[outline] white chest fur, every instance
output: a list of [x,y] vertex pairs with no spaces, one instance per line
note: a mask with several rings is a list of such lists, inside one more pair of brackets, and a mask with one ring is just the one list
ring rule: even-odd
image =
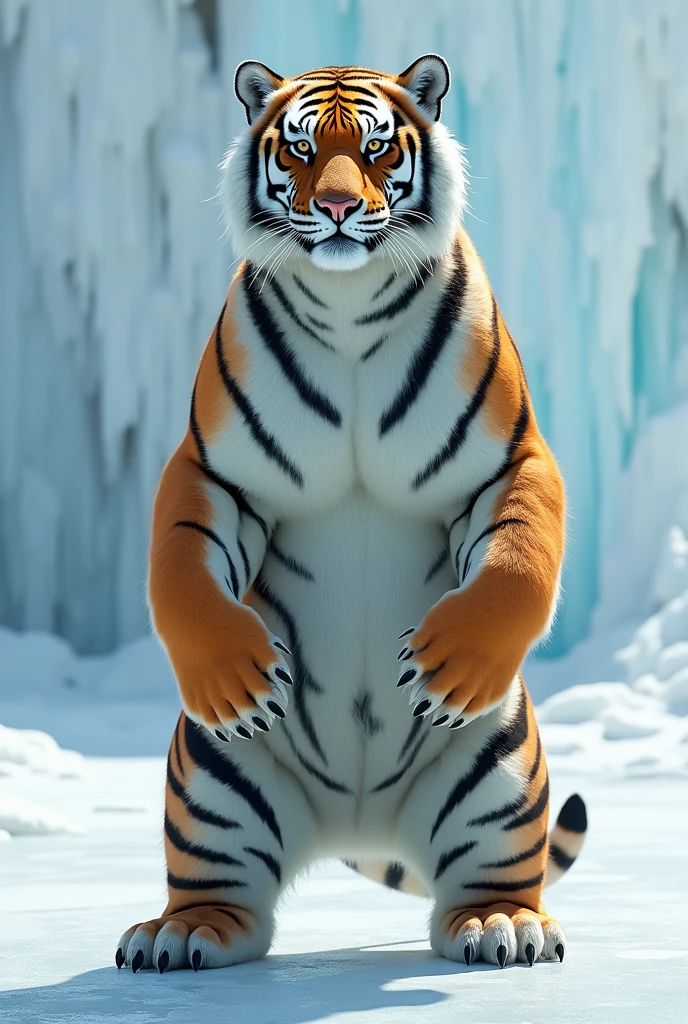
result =
[[450,452],[452,435],[472,396],[462,393],[457,371],[466,342],[466,325],[454,319],[450,330],[443,334],[442,309],[451,282],[448,269],[441,264],[419,281],[378,272],[357,287],[353,275],[327,275],[306,281],[292,272],[270,282],[235,280],[231,325],[246,353],[246,372],[224,430],[208,449],[214,465],[227,477],[271,506],[278,517],[310,515],[333,507],[353,491],[361,489],[396,513],[437,520],[485,479],[485,466],[502,458],[500,446],[491,442],[476,420],[459,453]]

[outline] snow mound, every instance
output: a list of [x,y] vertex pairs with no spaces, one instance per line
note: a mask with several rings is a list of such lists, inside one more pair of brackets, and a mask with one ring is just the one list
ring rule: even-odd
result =
[[61,815],[28,799],[10,794],[0,793],[0,830],[6,832],[11,836],[36,836],[66,834],[80,834],[84,831],[73,824]]
[[[688,604],[688,545],[682,527],[673,525],[668,528],[660,551],[650,591],[659,609],[634,631],[629,642],[616,653],[616,664],[625,681],[578,683],[548,697],[537,710],[545,745],[551,760],[559,769],[618,775],[688,774]],[[595,662],[590,658],[587,664],[572,652],[565,661],[576,665],[576,672],[594,678]],[[566,677],[566,665],[558,670]],[[588,642],[591,651],[596,648]]]
[[564,724],[578,724],[595,719],[602,719],[613,710],[622,711],[641,712],[653,705],[649,698],[634,692],[628,685],[618,682],[600,682],[592,684],[580,684],[549,697],[539,708],[539,718],[541,722]]
[[58,777],[77,777],[83,774],[84,761],[81,755],[74,751],[62,749],[48,733],[32,730],[14,729],[0,725],[0,776],[12,776],[26,771]]

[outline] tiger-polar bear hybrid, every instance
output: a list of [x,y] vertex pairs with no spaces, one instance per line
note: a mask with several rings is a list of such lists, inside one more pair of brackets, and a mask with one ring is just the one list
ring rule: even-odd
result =
[[220,967],[261,957],[270,948],[279,894],[312,861],[333,855],[395,887],[426,891],[433,901],[429,940],[438,954],[463,963],[563,960],[567,940],[541,903],[542,888],[573,863],[586,829],[584,804],[570,797],[548,838],[549,778],[531,703],[519,671],[527,651],[547,631],[555,611],[564,546],[564,491],[556,463],[539,433],[519,355],[499,311],[481,262],[463,227],[465,171],[461,149],[438,119],[450,72],[441,57],[426,54],[397,76],[357,67],[325,67],[286,80],[254,60],[238,68],[235,88],[249,124],[225,157],[222,189],[228,228],[241,262],[196,373],[187,433],[164,470],[154,505],[148,595],[155,630],[172,663],[184,708],[170,744],[164,827],[169,899],[161,917],[130,928],[120,940],[115,963],[163,971]]

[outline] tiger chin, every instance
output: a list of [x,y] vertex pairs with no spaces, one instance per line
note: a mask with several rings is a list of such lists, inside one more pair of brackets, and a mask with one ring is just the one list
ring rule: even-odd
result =
[[439,119],[451,78],[445,61],[430,53],[396,76],[358,67],[326,67],[286,79],[253,60],[239,66],[235,87],[249,124],[223,161],[222,188],[228,230],[241,262],[196,372],[186,433],[163,471],[154,504],[148,586],[152,623],[173,667],[183,706],[168,755],[164,826],[168,903],[159,918],[129,927],[120,940],[115,963],[133,970],[221,967],[261,957],[270,949],[278,899],[298,874],[314,861],[335,855],[379,882],[432,899],[430,943],[438,954],[466,965],[563,960],[567,944],[562,927],[543,907],[542,889],[571,866],[582,846],[587,820],[581,797],[570,797],[548,835],[549,785],[544,751],[520,667],[529,649],[546,634],[555,613],[564,547],[565,498],[560,473],[537,425],[521,361],[464,225],[465,167],[461,149]]

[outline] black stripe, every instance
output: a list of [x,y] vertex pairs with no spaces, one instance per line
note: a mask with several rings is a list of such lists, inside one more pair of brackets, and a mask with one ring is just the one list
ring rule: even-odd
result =
[[479,827],[509,818],[523,807],[528,795],[524,793],[517,799],[479,817],[474,818],[468,821],[467,825],[471,827]]
[[487,366],[467,407],[457,419],[447,439],[437,453],[433,456],[422,470],[418,472],[412,483],[412,489],[417,490],[440,471],[444,465],[455,457],[465,442],[471,425],[483,405],[489,388],[495,375],[500,355],[501,344],[499,335],[496,303],[493,296],[492,300],[493,310],[493,341],[491,354]]
[[524,811],[517,817],[503,826],[504,831],[508,831],[516,829],[537,820],[547,808],[549,797],[549,780],[547,776],[545,782],[534,804],[529,808]]
[[327,757],[318,739],[310,712],[305,701],[305,690],[318,694],[322,693],[322,687],[313,676],[305,660],[298,630],[295,619],[283,602],[273,592],[261,573],[254,583],[254,590],[259,596],[284,622],[287,632],[288,645],[293,653],[294,669],[294,707],[303,730],[315,752],[319,755],[324,764],[328,764]]
[[324,785],[327,789],[344,794],[350,795],[352,791],[344,785],[336,781],[323,773],[299,751],[287,727],[283,723],[282,730],[288,741],[294,754],[299,762],[306,771]]
[[372,295],[370,302],[374,301],[387,291],[392,285],[396,279],[397,275],[396,271],[391,274],[378,290]]
[[569,831],[581,834],[586,832],[587,828],[587,815],[584,802],[578,794],[574,794],[567,799],[558,816],[556,824],[561,827]]
[[206,735],[206,730],[195,724],[190,718],[185,719],[185,739],[188,753],[198,767],[206,771],[219,782],[231,790],[248,804],[257,816],[273,834],[282,848],[283,846],[282,834],[273,809],[258,786],[245,776],[227,754],[220,754],[214,749]]
[[276,439],[264,429],[260,418],[247,397],[237,383],[231,376],[225,361],[221,338],[222,323],[226,306],[226,303],[215,330],[217,364],[224,386],[239,408],[250,431],[255,441],[263,450],[266,456],[277,464],[293,481],[298,487],[303,488],[304,482],[302,473],[286,455]]
[[394,299],[388,305],[364,315],[354,320],[355,326],[362,326],[391,319],[406,309],[413,301],[416,296],[424,287],[428,277],[432,276],[435,264],[427,264],[423,263],[409,285]]
[[396,890],[400,889],[402,883],[406,874],[405,868],[398,862],[390,862],[387,867],[384,878],[384,885]]
[[419,395],[427,381],[433,368],[449,339],[461,314],[463,300],[467,277],[466,267],[458,241],[455,246],[456,266],[444,290],[436,312],[423,342],[414,354],[408,367],[404,384],[391,404],[380,418],[379,427],[380,436],[384,436],[389,430],[402,420]]
[[410,730],[406,738],[399,754],[397,763],[400,763],[406,753],[414,743],[425,722],[421,717],[413,720]]
[[[323,340],[315,331],[301,320],[295,308],[277,281],[273,279],[271,283],[271,288],[281,307],[294,323],[308,336],[330,351],[334,350],[332,345]],[[272,330],[277,332],[281,339],[282,351],[286,350],[291,364],[295,366],[296,360],[294,354],[289,350],[282,333],[272,319],[264,303],[259,299],[259,309],[262,305],[262,314],[267,316],[271,322],[270,326]],[[298,371],[304,381],[305,377],[302,372]],[[283,365],[281,357],[277,355],[281,365]],[[324,329],[331,330],[325,323]],[[258,325],[254,316],[254,323]],[[263,330],[259,328],[262,334]]]
[[380,792],[396,784],[405,774],[413,764],[418,753],[428,737],[427,731],[420,736],[420,737],[410,752],[405,762],[399,770],[385,779],[379,784],[369,791],[372,793]]
[[424,584],[428,584],[438,573],[447,561],[449,554],[449,548],[445,547],[440,553],[430,567],[424,580]]
[[307,318],[311,324],[319,329],[324,330],[329,332],[333,332],[334,328],[330,325],[323,321],[318,320],[310,315],[311,314],[306,314]]
[[205,808],[190,798],[177,778],[168,759],[167,772],[167,779],[173,794],[183,801],[190,815],[199,822],[225,829],[239,829],[243,827],[240,823],[232,819],[227,818]]
[[223,552],[227,560],[231,577],[231,589],[235,598],[239,599],[239,583],[238,578],[234,564],[230,554],[226,546],[219,536],[212,529],[193,521],[183,520],[175,522],[175,526],[191,529],[204,535],[215,543]]
[[573,864],[576,858],[570,856],[563,851],[558,845],[551,843],[549,849],[549,859],[559,868],[563,871],[567,871]]
[[544,873],[540,872],[538,875],[525,879],[512,882],[504,882],[488,880],[484,882],[480,882],[464,883],[463,888],[469,890],[477,890],[495,892],[518,892],[522,890],[526,890],[542,884]]
[[[174,742],[177,761],[177,765],[182,777],[186,774],[182,762],[179,735],[179,731],[181,716],[177,722],[174,733]],[[171,759],[167,762],[171,764]]]
[[525,520],[515,517],[511,517],[506,519],[495,522],[483,530],[471,545],[466,555],[463,572],[461,576],[461,583],[463,584],[470,568],[470,562],[471,556],[475,548],[484,538],[489,536],[508,526],[515,525],[528,525]]
[[497,765],[505,757],[517,750],[528,737],[528,716],[524,690],[521,688],[518,707],[513,719],[501,727],[488,741],[476,758],[470,771],[457,781],[440,810],[431,830],[431,842],[445,820]]
[[237,907],[236,902],[228,903],[218,900],[214,901],[197,901],[177,907],[175,905],[175,913],[180,913],[184,911],[195,909],[202,907],[207,907],[233,918],[242,929],[246,931],[245,927],[230,908],[236,907],[238,909],[244,910],[248,913],[252,913],[241,907]]
[[247,886],[246,882],[241,881],[234,879],[189,879],[177,876],[168,871],[167,879],[168,887],[179,890],[194,891],[198,891],[223,888],[242,888]]
[[[341,426],[342,416],[329,399],[310,382],[299,365],[294,352],[287,342],[283,333],[256,288],[252,286],[247,272],[242,279],[244,295],[250,316],[254,326],[266,347],[278,362],[286,378],[300,397],[303,403],[325,420],[336,426]],[[281,294],[286,309],[290,304],[278,285],[273,280],[272,287],[279,300]],[[306,325],[298,321],[305,332],[320,340]]]
[[373,711],[372,694],[369,692],[362,692],[352,701],[352,716],[354,720],[361,729],[366,737],[372,737],[378,734],[384,727],[382,720],[375,716]]
[[237,535],[237,545],[239,549],[243,563],[246,585],[246,589],[248,589],[250,585],[251,573],[251,569],[246,548],[241,540]]
[[314,577],[310,571],[306,568],[292,556],[285,553],[279,548],[273,538],[269,545],[270,552],[275,555],[279,562],[296,575],[308,581],[314,581]]
[[281,867],[278,861],[272,855],[265,851],[252,847],[246,846],[244,851],[260,859],[266,866],[278,883],[281,883]]
[[471,841],[456,847],[442,854],[438,862],[434,878],[436,880],[440,878],[451,864],[465,855],[478,844],[476,841]]
[[496,483],[512,469],[514,465],[512,459],[522,440],[530,418],[526,392],[522,390],[520,411],[510,440],[507,446],[507,451],[504,459],[496,473],[478,488],[469,499],[466,508],[452,522],[449,528],[450,532],[458,522],[470,516],[476,503],[482,494],[490,487]]
[[[242,931],[246,931],[247,929],[245,924],[229,907],[223,906],[216,906],[214,908],[216,912],[224,915],[234,920]],[[179,913],[179,910],[175,910],[175,913]]]
[[225,479],[211,468],[207,456],[205,444],[197,420],[195,409],[195,399],[196,385],[194,385],[191,402],[190,419],[190,426],[197,448],[201,464],[201,469],[210,480],[225,491],[235,502],[240,512],[249,515],[260,527],[266,538],[269,532],[265,521],[252,507],[238,487]]
[[[537,737],[536,754],[529,775],[528,780],[531,784],[537,775],[541,761],[542,751],[542,745],[539,731]],[[522,802],[525,802],[525,794],[524,794]]]
[[321,308],[325,309],[329,308],[325,302],[324,302],[310,290],[302,280],[302,279],[295,274],[293,274],[293,278],[297,286],[306,297],[315,305]]
[[459,582],[461,578],[460,563],[460,558],[464,544],[466,538],[462,541],[457,550],[455,556],[455,571]]
[[174,847],[182,852],[198,859],[213,863],[224,864],[235,867],[245,867],[244,863],[236,858],[226,854],[215,851],[203,845],[199,845],[188,841],[166,813],[164,820],[164,830],[169,840]]
[[388,339],[388,335],[386,333],[380,338],[360,356],[359,361],[366,361],[376,353]]
[[535,844],[521,853],[500,861],[492,862],[480,865],[481,869],[496,868],[506,868],[514,866],[529,859],[542,851],[547,841],[547,833],[545,832]]

